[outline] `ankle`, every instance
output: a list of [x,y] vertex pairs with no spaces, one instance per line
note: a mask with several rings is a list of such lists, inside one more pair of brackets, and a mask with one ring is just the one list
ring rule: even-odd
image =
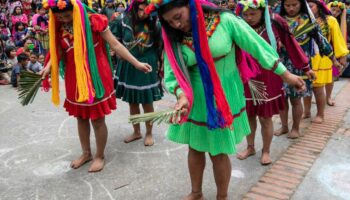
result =
[[92,154],[91,155],[91,151],[89,148],[88,150],[84,150],[82,153],[83,156],[91,156]]
[[247,147],[248,150],[255,150],[254,144],[248,144]]
[[269,154],[270,153],[270,149],[264,149],[263,147],[262,152],[263,153],[265,153]]

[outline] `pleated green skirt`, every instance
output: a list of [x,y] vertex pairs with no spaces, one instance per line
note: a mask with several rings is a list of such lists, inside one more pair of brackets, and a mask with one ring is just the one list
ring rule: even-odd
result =
[[235,59],[231,53],[224,58],[215,62],[216,68],[221,81],[222,86],[234,117],[233,128],[229,128],[209,130],[206,125],[207,118],[206,113],[206,106],[203,86],[201,80],[198,67],[196,66],[190,67],[189,71],[194,94],[194,102],[188,121],[179,125],[170,125],[170,126],[167,132],[167,138],[172,141],[183,144],[188,144],[191,148],[201,152],[208,152],[214,156],[220,154],[232,154],[236,153],[236,145],[242,141],[244,137],[251,133],[245,108],[244,88],[238,71],[234,61]]

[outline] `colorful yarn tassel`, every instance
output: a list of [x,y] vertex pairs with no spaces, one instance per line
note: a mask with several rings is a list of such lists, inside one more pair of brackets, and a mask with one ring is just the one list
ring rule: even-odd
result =
[[[206,35],[206,30],[202,8],[199,0],[190,0],[190,10],[192,27],[193,41],[194,45],[197,64],[199,68],[202,81],[205,92],[207,111],[207,125],[209,129],[222,128],[227,127],[231,125],[233,121],[233,117],[228,103],[221,85],[220,80],[217,74],[212,56],[209,48],[208,39]],[[217,106],[216,110],[214,103],[214,99]]]
[[[182,71],[176,59],[173,49],[172,45],[164,29],[162,27],[162,35],[164,43],[164,49],[167,55],[170,65],[179,84],[181,89],[182,89],[186,96],[189,102],[189,106],[188,110],[190,111],[192,107],[193,103],[193,93],[191,85],[190,80],[188,80]],[[188,118],[188,116],[183,116],[179,122],[180,123],[181,123],[185,122]]]

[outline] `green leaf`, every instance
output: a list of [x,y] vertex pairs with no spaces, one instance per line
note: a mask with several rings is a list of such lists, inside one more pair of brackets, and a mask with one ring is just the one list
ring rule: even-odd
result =
[[22,105],[25,106],[33,102],[36,95],[41,85],[42,80],[42,76],[40,75],[25,71],[21,71],[20,76],[18,92],[19,92],[18,96]]

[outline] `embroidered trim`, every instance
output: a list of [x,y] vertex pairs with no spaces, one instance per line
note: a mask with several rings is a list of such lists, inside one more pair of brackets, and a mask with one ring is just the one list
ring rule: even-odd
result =
[[280,59],[278,59],[275,63],[271,69],[272,73],[273,71],[274,73],[277,68],[279,63],[280,63]]
[[281,93],[280,95],[278,95],[272,98],[268,99],[260,99],[246,98],[247,101],[257,100],[258,101],[269,102],[277,99],[283,96],[282,95]]
[[99,101],[95,102],[92,104],[80,103],[74,102],[70,100],[67,98],[66,97],[66,101],[74,105],[83,106],[93,106],[105,101],[112,97],[115,93],[115,90],[113,90],[108,97],[106,97]]
[[[207,126],[207,123],[205,122],[198,121],[191,119],[189,119],[185,122],[196,124],[194,125],[201,126]],[[246,107],[242,108],[239,112],[239,113],[233,115],[233,119],[234,118],[240,117],[241,114],[246,111]]]
[[143,90],[154,88],[159,86],[160,82],[161,81],[157,81],[156,83],[144,86],[139,86],[129,85],[124,82],[120,82],[119,79],[119,77],[114,78],[118,81],[117,85],[119,85],[123,86],[128,89]]

